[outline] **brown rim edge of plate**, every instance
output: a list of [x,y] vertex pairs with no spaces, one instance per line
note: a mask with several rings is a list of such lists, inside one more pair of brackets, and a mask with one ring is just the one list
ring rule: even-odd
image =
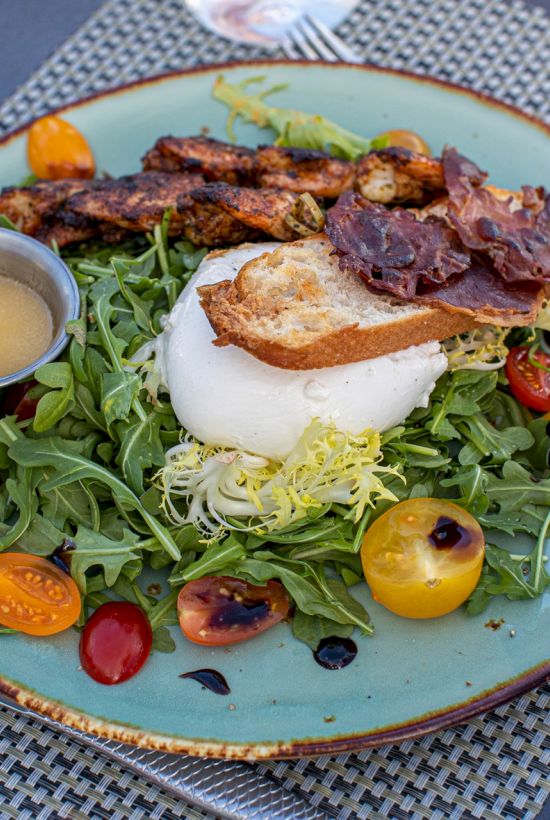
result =
[[[330,739],[314,738],[285,743],[280,741],[248,744],[231,744],[213,740],[197,741],[144,732],[138,729],[91,717],[40,696],[0,677],[0,690],[21,705],[68,726],[107,739],[165,752],[188,754],[201,757],[253,760],[264,759],[284,759],[356,750],[404,741],[462,723],[479,714],[494,708],[532,689],[550,679],[550,659],[521,675],[456,705],[369,733],[343,736],[334,735]],[[513,105],[496,99],[485,93],[473,90],[448,81],[403,70],[368,64],[333,63],[325,61],[263,59],[247,61],[226,62],[168,72],[133,81],[112,89],[96,92],[75,102],[52,109],[47,113],[56,114],[72,110],[99,99],[184,76],[189,76],[236,68],[285,65],[322,66],[334,69],[351,68],[374,74],[379,73],[400,77],[464,95],[478,102],[505,112],[538,128],[550,137],[550,125]],[[34,120],[30,121],[0,138],[0,148],[25,132]]]
[[161,752],[214,758],[247,760],[284,759],[346,752],[402,742],[463,723],[482,713],[493,709],[550,680],[550,659],[530,669],[525,673],[461,703],[419,716],[405,722],[363,734],[334,735],[330,738],[309,738],[287,742],[273,741],[246,743],[235,743],[212,740],[197,740],[147,732],[130,726],[95,718],[24,689],[14,682],[0,678],[0,691],[20,705],[71,728],[107,739]]
[[[293,60],[269,59],[213,63],[202,66],[196,66],[157,74],[125,83],[114,88],[94,92],[73,102],[47,110],[47,114],[57,114],[76,109],[93,101],[180,77],[211,73],[229,69],[266,66],[273,67],[278,65],[293,66],[321,66],[334,69],[355,69],[367,73],[393,75],[423,84],[435,86],[445,90],[464,95],[478,102],[497,109],[530,123],[550,136],[550,124],[512,104],[499,100],[484,92],[478,91],[446,80],[401,69],[386,67],[366,62],[361,64],[320,60]],[[25,132],[36,119],[46,116],[46,113],[32,119],[15,129],[0,137],[0,148]]]

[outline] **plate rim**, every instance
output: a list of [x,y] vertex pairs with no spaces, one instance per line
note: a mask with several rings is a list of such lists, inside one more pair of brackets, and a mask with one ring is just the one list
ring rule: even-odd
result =
[[95,91],[74,101],[54,107],[31,119],[0,137],[0,148],[4,146],[24,133],[38,119],[47,115],[55,115],[78,108],[99,99],[110,97],[146,86],[181,77],[199,74],[209,74],[215,71],[245,67],[274,66],[321,66],[334,69],[354,69],[370,73],[391,75],[434,86],[462,95],[515,116],[537,127],[550,137],[550,124],[535,115],[525,111],[514,104],[499,100],[488,93],[476,90],[445,79],[413,72],[406,69],[381,66],[368,62],[363,63],[333,62],[326,60],[296,60],[268,58],[219,62],[162,72],[136,79],[109,89]]
[[[287,741],[255,741],[248,743],[225,742],[216,740],[199,740],[146,731],[130,725],[95,717],[45,697],[0,674],[0,691],[22,706],[75,729],[110,740],[159,751],[203,757],[247,760],[284,759],[354,751],[412,739],[462,723],[486,711],[493,709],[550,680],[550,658],[474,696],[433,712],[428,712],[403,722],[367,732]],[[75,101],[48,110],[47,114],[55,115],[72,111],[95,101],[177,78],[243,68],[287,66],[319,66],[336,70],[350,68],[368,73],[389,75],[463,95],[477,102],[504,112],[540,129],[550,138],[550,124],[510,103],[496,99],[490,95],[447,80],[400,69],[381,66],[371,63],[360,64],[319,60],[266,59],[214,63],[154,74],[106,90],[94,92]],[[24,134],[35,120],[46,114],[40,114],[0,137],[0,149]]]
[[429,712],[406,721],[368,732],[287,741],[255,741],[247,743],[228,742],[211,739],[195,739],[138,729],[131,725],[95,717],[40,695],[0,675],[0,692],[23,707],[74,729],[112,741],[120,742],[155,751],[209,758],[253,761],[270,759],[281,760],[357,751],[410,740],[464,723],[476,716],[496,708],[550,680],[550,659],[471,698],[433,712]]

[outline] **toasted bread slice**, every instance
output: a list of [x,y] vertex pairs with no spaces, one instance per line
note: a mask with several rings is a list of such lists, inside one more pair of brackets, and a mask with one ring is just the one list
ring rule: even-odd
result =
[[227,280],[198,289],[202,305],[217,336],[215,344],[219,346],[233,344],[244,349],[262,361],[280,368],[300,370],[329,367],[377,357],[433,340],[439,341],[475,327],[475,321],[470,317],[404,302],[391,295],[372,293],[358,276],[340,271],[337,256],[331,254],[333,247],[324,233],[314,237],[281,245],[277,250],[262,255],[244,265],[233,282]]

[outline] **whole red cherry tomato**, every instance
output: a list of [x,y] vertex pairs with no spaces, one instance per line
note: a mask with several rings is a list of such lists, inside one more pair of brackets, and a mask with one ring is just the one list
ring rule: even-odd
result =
[[150,654],[152,643],[152,631],[149,621],[142,609],[136,605],[126,602],[109,602],[99,607],[89,619],[82,633],[80,641],[80,660],[85,671],[97,682],[107,685],[119,684],[134,676],[143,666]]
[[538,367],[529,360],[530,349],[526,346],[520,346],[511,349],[508,355],[505,368],[511,391],[516,399],[527,407],[544,413],[550,411],[550,355],[541,350],[537,350],[531,356],[540,366]]
[[265,586],[256,586],[245,581],[225,576],[215,577],[205,577],[187,583],[182,589],[178,598],[178,613],[181,629],[186,637],[196,643],[213,646],[230,644],[249,639],[272,627],[287,616],[289,608],[289,598],[283,586],[279,582],[269,580]]
[[29,393],[38,383],[34,380],[30,380],[11,385],[5,392],[0,407],[2,415],[15,415],[19,422],[30,419],[34,417],[39,399],[30,397]]

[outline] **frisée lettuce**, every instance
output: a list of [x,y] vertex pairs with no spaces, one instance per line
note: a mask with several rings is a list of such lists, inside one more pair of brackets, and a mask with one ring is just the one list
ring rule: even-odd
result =
[[[380,434],[368,430],[356,436],[339,431],[334,424],[324,424],[316,418],[306,429],[296,445],[284,461],[276,462],[241,451],[201,444],[189,438],[167,452],[165,466],[156,477],[163,494],[162,507],[173,524],[182,525],[191,523],[207,532],[225,529],[276,531],[295,523],[327,504],[336,503],[351,506],[355,523],[360,520],[366,507],[381,499],[396,501],[396,496],[383,484],[382,475],[399,475],[395,468],[381,464]],[[248,524],[236,525],[229,518],[251,519]],[[185,502],[181,511],[176,504],[179,498]]]

